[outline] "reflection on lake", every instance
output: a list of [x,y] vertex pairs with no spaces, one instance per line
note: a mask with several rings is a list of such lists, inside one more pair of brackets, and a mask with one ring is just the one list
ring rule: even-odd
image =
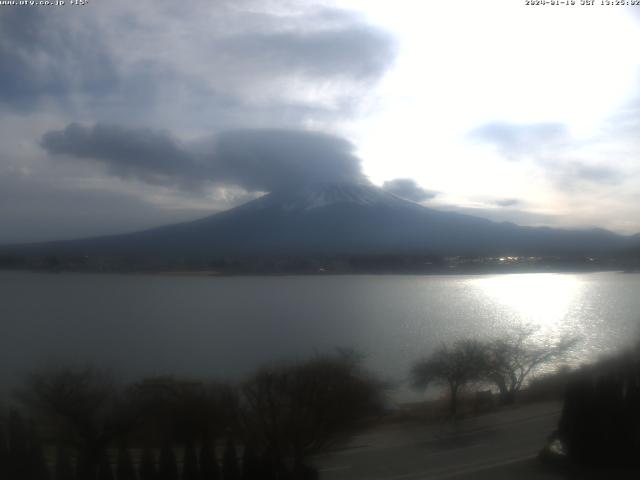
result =
[[0,314],[1,318],[0,359],[4,384],[14,381],[17,375],[46,364],[77,362],[115,368],[127,377],[168,372],[185,375],[236,379],[265,362],[294,358],[341,347],[354,347],[368,354],[368,367],[397,382],[406,378],[410,364],[439,344],[456,338],[496,336],[512,325],[531,323],[540,326],[542,339],[575,332],[584,338],[577,361],[627,344],[637,338],[640,315],[640,275],[613,273],[577,274],[528,274],[472,276],[393,276],[185,277],[130,275],[46,274],[0,272]]

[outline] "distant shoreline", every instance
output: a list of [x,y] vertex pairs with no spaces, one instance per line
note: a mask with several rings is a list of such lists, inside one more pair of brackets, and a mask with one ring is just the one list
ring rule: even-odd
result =
[[205,278],[252,277],[324,277],[347,276],[418,276],[447,277],[459,275],[464,276],[499,275],[536,274],[578,274],[603,273],[640,274],[640,270],[636,269],[611,268],[595,269],[485,269],[481,270],[473,269],[454,269],[439,271],[391,271],[387,270],[375,271],[298,272],[294,271],[288,272],[223,272],[212,270],[161,270],[155,271],[135,270],[123,271],[113,270],[73,270],[23,269],[0,268],[0,273],[7,273],[14,272],[40,274],[81,274],[104,275],[135,275],[161,277],[200,277]]

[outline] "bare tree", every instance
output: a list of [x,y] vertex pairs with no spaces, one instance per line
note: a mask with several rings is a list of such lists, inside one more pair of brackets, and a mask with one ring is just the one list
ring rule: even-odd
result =
[[140,413],[134,404],[125,399],[121,391],[115,384],[109,374],[101,371],[89,369],[61,369],[32,375],[20,396],[24,404],[28,406],[32,414],[56,434],[59,443],[72,445],[79,451],[79,469],[91,475],[95,472],[106,448],[111,442],[124,436],[134,428],[140,417]]
[[498,387],[500,394],[500,401],[504,404],[513,403],[517,394],[521,389],[529,376],[543,365],[563,357],[567,355],[578,341],[578,337],[573,337],[566,336],[551,344],[546,344],[535,340],[535,333],[540,329],[537,327],[525,326],[501,338],[486,343],[486,357],[484,363],[484,376]]
[[235,391],[231,386],[224,383],[204,382],[167,376],[162,376],[145,379],[133,385],[132,390],[135,396],[144,407],[144,424],[150,436],[187,444],[200,442],[205,438],[213,438],[236,428],[236,420],[237,400]]
[[263,369],[251,378],[242,389],[242,416],[248,441],[272,455],[275,462],[289,457],[301,460],[307,455],[321,450],[351,431],[361,420],[377,410],[381,404],[382,384],[361,370],[357,357],[343,353],[335,355],[319,357],[297,365]]
[[412,368],[411,375],[414,387],[424,389],[433,384],[447,386],[450,394],[450,404],[449,413],[451,417],[457,414],[458,394],[461,388],[470,383],[480,380],[483,374],[486,355],[486,347],[482,342],[474,340],[460,340],[450,346],[444,345],[428,357],[416,363]]

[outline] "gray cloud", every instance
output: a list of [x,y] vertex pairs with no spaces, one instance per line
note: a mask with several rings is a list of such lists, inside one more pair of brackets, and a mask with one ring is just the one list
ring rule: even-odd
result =
[[46,132],[41,141],[42,147],[51,154],[72,156],[77,158],[94,160],[101,163],[107,167],[109,173],[122,178],[135,178],[155,185],[174,185],[190,187],[201,182],[205,175],[205,168],[195,161],[193,154],[189,151],[167,132],[142,128],[130,129],[119,126],[98,124],[92,127],[87,127],[74,123],[67,126],[64,130]]
[[496,206],[503,207],[511,207],[516,206],[521,204],[521,200],[513,198],[508,198],[506,199],[500,199],[496,200],[493,202]]
[[71,123],[63,130],[46,132],[41,141],[42,147],[51,154],[68,156],[97,162],[105,166],[110,174],[123,178],[132,178],[153,184],[190,189],[207,185],[235,185],[250,191],[270,191],[306,183],[362,179],[359,159],[352,154],[353,146],[346,140],[322,133],[287,130],[239,130],[223,132],[208,140],[184,144],[167,132],[147,129],[132,129],[119,126],[97,124],[93,128]]
[[600,165],[593,165],[578,161],[571,161],[561,166],[556,170],[555,179],[561,186],[572,187],[584,184],[586,182],[594,184],[598,184],[611,185],[619,183],[623,178],[622,172],[606,166]]
[[516,124],[502,123],[490,123],[473,130],[470,134],[471,138],[493,144],[505,158],[516,161],[527,159],[531,159],[544,170],[549,179],[557,186],[564,189],[573,189],[580,188],[588,184],[595,185],[602,184],[609,185],[619,183],[623,177],[623,172],[602,164],[602,160],[597,159],[586,161],[579,157],[588,145],[586,141],[578,141],[572,138],[565,124],[557,123]]
[[52,100],[63,105],[68,103],[72,95],[90,94],[101,97],[117,89],[119,83],[116,67],[103,38],[90,26],[74,19],[74,12],[51,11],[64,9],[29,8],[3,8],[0,14],[0,69],[4,73],[0,77],[0,104],[16,110],[24,111],[41,107],[44,100]]
[[[350,11],[302,3],[291,14],[291,6],[282,0],[260,4],[240,0],[190,4],[189,8],[175,9],[175,2],[160,2],[112,5],[104,1],[85,9],[67,8],[7,8],[0,11],[0,67],[4,73],[0,81],[0,107],[29,112],[47,108],[67,113],[73,118],[86,118],[113,123],[152,121],[155,126],[175,128],[186,125],[198,128],[225,125],[229,127],[299,125],[301,121],[353,114],[354,105],[368,93],[368,87],[379,79],[395,59],[395,44],[391,36]],[[135,49],[121,47],[135,44]]]
[[214,179],[242,186],[250,190],[270,191],[303,183],[326,182],[345,180],[355,180],[363,178],[359,159],[352,154],[353,145],[344,139],[324,134],[312,132],[277,130],[239,130],[221,133],[217,138],[214,153],[212,157],[213,164],[212,171]]
[[384,181],[383,188],[393,194],[403,198],[417,202],[425,201],[433,198],[439,194],[437,192],[425,189],[416,183],[413,179],[405,178],[399,178],[388,181]]
[[566,125],[558,123],[517,124],[494,122],[482,126],[469,133],[472,139],[493,144],[508,160],[519,160],[526,156],[535,156],[548,150],[557,148],[568,139],[569,134]]
[[304,31],[297,31],[244,34],[226,39],[224,44],[226,55],[232,58],[241,58],[252,65],[252,69],[264,71],[265,69],[290,75],[294,73],[317,78],[345,77],[349,79],[369,81],[379,78],[389,66],[390,60],[395,57],[395,46],[392,38],[388,33],[375,28],[356,25],[347,25],[339,27],[310,32]]
[[484,218],[497,222],[506,222],[529,226],[563,226],[571,223],[570,219],[565,216],[539,213],[529,211],[516,208],[495,208],[465,207],[454,205],[443,204],[438,206],[438,209],[460,213],[467,215]]

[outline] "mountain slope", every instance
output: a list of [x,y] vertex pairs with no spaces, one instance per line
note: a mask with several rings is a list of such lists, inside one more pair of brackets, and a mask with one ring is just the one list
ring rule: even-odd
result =
[[70,241],[11,247],[11,253],[27,255],[78,255],[159,259],[187,258],[209,260],[235,256],[393,254],[406,253],[448,255],[592,255],[615,252],[629,247],[633,239],[602,230],[569,230],[523,227],[508,223],[496,223],[485,219],[454,213],[437,211],[397,197],[377,187],[363,183],[315,185],[288,191],[275,192],[236,208],[192,222],[167,226],[129,234]]

